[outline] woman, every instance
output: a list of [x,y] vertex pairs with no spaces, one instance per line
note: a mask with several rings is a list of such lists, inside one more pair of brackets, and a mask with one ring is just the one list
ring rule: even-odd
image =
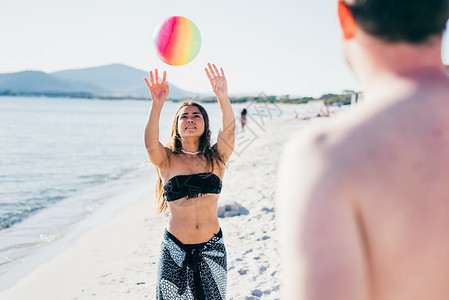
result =
[[159,141],[159,121],[161,110],[169,92],[165,71],[161,84],[158,79],[158,69],[155,70],[155,79],[150,71],[150,82],[145,79],[153,100],[148,123],[145,130],[145,143],[150,160],[155,165],[159,177],[156,188],[156,198],[159,213],[169,211],[169,220],[162,244],[156,292],[156,299],[225,299],[226,289],[226,252],[216,212],[225,165],[233,150],[235,137],[235,121],[227,91],[227,83],[223,70],[218,71],[215,65],[209,65],[205,70],[219,103],[222,117],[222,128],[218,134],[217,143],[211,147],[208,115],[202,106],[195,102],[182,103],[176,113],[169,142],[166,148]]

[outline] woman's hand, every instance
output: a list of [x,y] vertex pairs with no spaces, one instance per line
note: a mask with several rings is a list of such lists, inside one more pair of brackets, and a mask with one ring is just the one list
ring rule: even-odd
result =
[[214,92],[219,100],[223,99],[228,96],[227,93],[227,82],[222,68],[220,68],[221,74],[219,72],[217,68],[213,63],[212,67],[210,63],[209,62],[208,64],[208,68],[205,68],[206,73],[212,86],[212,88]]
[[153,103],[154,104],[159,105],[163,105],[169,93],[169,88],[168,84],[166,80],[166,71],[164,71],[163,76],[162,82],[160,84],[158,81],[158,71],[156,68],[155,71],[156,82],[154,82],[153,73],[154,72],[150,71],[150,79],[151,85],[146,78],[144,79],[149,89]]

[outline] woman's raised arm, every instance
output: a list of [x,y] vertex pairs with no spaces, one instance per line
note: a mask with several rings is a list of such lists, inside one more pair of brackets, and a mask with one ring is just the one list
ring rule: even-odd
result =
[[226,162],[233,152],[235,141],[235,120],[229,97],[228,98],[227,82],[222,68],[220,68],[221,74],[215,65],[208,64],[208,68],[205,68],[206,73],[212,86],[212,88],[217,97],[221,109],[222,127],[218,134],[217,145],[217,152],[222,155]]
[[169,93],[169,88],[166,79],[166,72],[164,71],[162,82],[159,84],[158,71],[156,68],[155,73],[155,82],[154,80],[152,71],[150,71],[150,83],[146,78],[144,79],[149,89],[152,99],[149,117],[145,130],[145,145],[151,162],[156,166],[160,167],[167,164],[169,159],[166,148],[159,142],[159,121],[162,108]]

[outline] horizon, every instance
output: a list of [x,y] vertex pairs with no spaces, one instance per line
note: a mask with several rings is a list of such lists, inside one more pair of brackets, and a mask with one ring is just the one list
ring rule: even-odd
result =
[[[242,2],[231,0],[224,3],[210,3],[204,0],[198,0],[194,4],[176,0],[159,3],[137,0],[126,2],[119,0],[68,0],[62,3],[56,0],[42,0],[37,3],[30,0],[19,0],[15,2],[7,2],[0,14],[0,26],[7,29],[0,32],[2,43],[0,54],[4,59],[0,67],[0,73],[13,73],[27,70],[51,73],[67,70],[90,68],[113,64],[121,64],[147,72],[155,68],[167,71],[167,80],[181,89],[198,93],[211,93],[210,85],[203,69],[209,61],[224,69],[228,82],[230,94],[253,94],[263,92],[270,95],[291,95],[316,96],[329,93],[340,93],[344,90],[361,90],[361,86],[346,63],[341,50],[341,38],[336,11],[336,0],[318,0],[313,2],[285,0],[278,3],[263,3],[253,0]],[[157,57],[153,43],[153,33],[162,20],[173,15],[185,16],[194,22],[200,30],[203,44],[197,57],[187,65],[175,67],[165,64]],[[442,57],[444,64],[449,64],[449,40],[446,32],[444,36]]]
[[[267,94],[262,91],[251,91],[249,92],[241,92],[229,93],[229,97],[239,98],[240,97],[259,97],[261,93],[266,95],[264,96],[277,96],[275,97],[289,96],[290,99],[298,98],[302,98],[309,97],[317,98],[330,93],[325,93],[317,96],[307,95],[292,95],[283,93],[279,94]],[[0,75],[4,75],[20,73],[27,72],[41,72],[49,75],[60,72],[73,71],[93,69],[105,67],[116,66],[121,66],[134,69],[135,70],[145,72],[144,70],[138,69],[134,67],[119,63],[110,63],[112,64],[84,68],[80,68],[66,69],[56,71],[48,73],[41,70],[24,70],[16,72],[8,73],[0,73]],[[212,91],[208,92],[200,92],[188,90],[187,92],[196,93],[194,94],[199,94],[200,99],[205,98],[214,97],[214,93]],[[332,93],[335,94],[345,94],[346,89],[338,93]],[[97,96],[102,97],[103,95],[92,94],[93,96]],[[135,96],[127,96],[132,98]],[[180,87],[174,85],[178,88]],[[361,92],[357,90],[356,92]],[[73,94],[69,92],[68,94]],[[177,99],[173,101],[178,101]]]

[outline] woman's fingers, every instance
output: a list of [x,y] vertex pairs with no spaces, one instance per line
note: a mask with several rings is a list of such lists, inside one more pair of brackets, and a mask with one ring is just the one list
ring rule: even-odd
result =
[[221,67],[220,70],[222,72],[219,72],[219,71],[215,64],[212,64],[208,63],[208,71],[206,68],[206,72],[209,71],[208,76],[211,75],[210,79],[211,78],[218,77],[225,77],[223,69]]
[[216,76],[219,76],[219,73],[217,68],[213,63],[213,66]]
[[[154,72],[150,71],[150,80],[151,84],[147,82],[149,81],[145,79],[145,80],[147,83],[148,87],[151,87],[155,85],[155,84],[159,84],[158,70],[156,68],[155,70],[155,74],[153,77],[153,73]],[[164,71],[163,76],[163,78],[161,82],[159,83],[163,84],[166,83],[166,71]]]
[[210,73],[208,69],[206,67],[205,69],[206,73],[211,84],[213,84],[213,78]]
[[150,78],[151,86],[154,85],[154,80],[152,71],[150,71]]
[[147,79],[148,78],[144,78],[145,81],[148,88],[151,88],[150,84]]
[[210,74],[214,77],[218,76],[217,75],[216,73],[215,75],[214,69],[213,71],[212,67],[210,63],[208,63],[208,66]]

